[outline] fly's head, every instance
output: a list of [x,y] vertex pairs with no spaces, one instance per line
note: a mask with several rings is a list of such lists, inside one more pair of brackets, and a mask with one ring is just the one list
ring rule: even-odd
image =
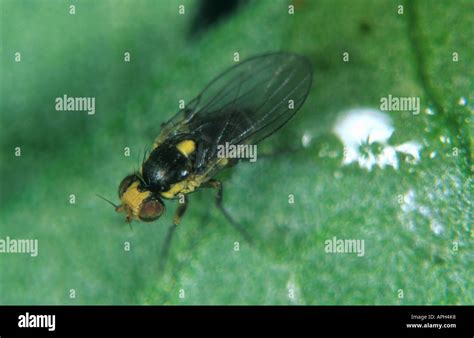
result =
[[151,222],[156,220],[163,214],[165,207],[158,193],[154,193],[146,188],[142,180],[138,174],[132,174],[125,177],[122,181],[119,186],[118,194],[121,201],[120,205],[115,208],[117,212],[126,212],[126,221],[129,222],[134,219],[139,219],[146,222]]

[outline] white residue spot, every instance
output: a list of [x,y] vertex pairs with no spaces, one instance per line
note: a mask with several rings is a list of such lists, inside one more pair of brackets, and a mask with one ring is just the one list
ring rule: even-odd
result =
[[[360,167],[365,168],[370,171],[375,164],[381,168],[388,166],[398,169],[399,163],[398,164],[397,152],[404,153],[412,156],[412,162],[417,163],[420,159],[419,153],[422,147],[419,143],[412,141],[407,142],[397,146],[392,146],[387,143],[394,131],[391,120],[389,116],[376,109],[368,108],[360,108],[350,110],[342,114],[335,124],[333,131],[337,135],[344,145],[344,153],[343,164],[345,165],[354,162],[358,163]],[[376,153],[371,149],[370,145],[380,144],[380,151]],[[365,147],[365,152],[361,153],[361,147]]]
[[377,160],[377,165],[378,163],[379,167],[383,168],[386,166],[391,166],[394,168],[398,169],[398,161],[396,153],[396,148],[390,146],[386,146],[382,151],[380,155]]
[[413,189],[410,189],[407,193],[403,195],[403,200],[400,206],[402,212],[401,215],[401,219],[407,227],[409,229],[413,231],[416,225],[415,220],[419,217],[423,217],[429,221],[430,227],[434,234],[440,236],[444,231],[444,226],[437,218],[436,212],[433,212],[429,207],[419,204],[416,200],[416,195]]
[[359,109],[352,109],[345,113],[338,121],[334,129],[335,133],[342,139],[347,146],[358,146],[369,139],[372,142],[377,141],[383,143],[387,141],[395,130],[392,126],[390,118],[385,114],[375,109],[367,108],[363,108]]
[[412,156],[416,163],[420,160],[420,151],[422,147],[418,142],[414,141],[409,141],[395,147],[395,150]]
[[413,211],[417,209],[417,206],[415,202],[415,193],[411,188],[403,197],[403,203],[401,204],[401,208],[403,212],[407,213],[408,212]]
[[307,132],[305,132],[302,137],[301,142],[302,142],[302,146],[306,148],[307,147],[310,145],[312,138],[312,136]]
[[434,111],[430,108],[429,107],[424,109],[425,114],[430,115],[435,115]]
[[424,216],[426,217],[430,217],[431,216],[431,212],[429,208],[425,206],[420,206],[418,209],[419,213]]
[[444,229],[440,222],[439,222],[435,219],[431,219],[430,226],[431,230],[437,235],[441,235],[443,233]]
[[415,141],[409,141],[397,146],[395,146],[395,150],[398,152],[408,155],[410,155],[406,157],[406,162],[411,164],[415,164],[419,162],[420,160],[420,152],[422,148],[421,144]]
[[467,102],[467,99],[464,97],[460,97],[458,103],[458,104],[462,106],[466,106]]

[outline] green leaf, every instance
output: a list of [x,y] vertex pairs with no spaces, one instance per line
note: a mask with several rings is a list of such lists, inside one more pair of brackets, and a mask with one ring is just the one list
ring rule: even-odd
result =
[[[471,198],[473,81],[472,1],[301,1],[295,2],[295,15],[289,15],[287,1],[251,1],[201,34],[190,38],[187,31],[197,8],[194,1],[140,1],[83,1],[76,3],[76,15],[69,15],[69,4],[60,1],[2,1],[1,120],[1,215],[0,238],[31,238],[39,241],[39,255],[0,253],[0,304],[470,304],[474,303]],[[215,76],[232,64],[235,51],[242,59],[273,50],[289,50],[309,56],[314,66],[314,82],[308,101],[288,125],[261,145],[259,154],[276,153],[236,167],[219,175],[225,187],[224,202],[231,213],[251,234],[256,244],[246,243],[214,206],[214,191],[204,189],[190,196],[190,207],[174,237],[165,272],[158,271],[160,250],[176,205],[168,202],[166,215],[153,224],[133,223],[133,231],[96,193],[115,200],[119,181],[139,165],[145,148],[150,146],[162,123],[177,111],[180,98],[189,101]],[[344,144],[331,131],[341,112],[357,108],[380,109],[381,97],[420,97],[420,114],[404,111],[386,111],[395,130],[386,145],[367,142],[367,155],[411,141],[421,144],[420,161],[398,152],[398,168],[373,166],[370,171],[355,163],[343,165]],[[55,98],[63,95],[96,97],[96,114],[55,111]],[[364,255],[327,253],[325,241],[334,239],[364,239]],[[186,6],[186,15],[177,14],[180,3]],[[125,51],[132,55],[129,63],[123,61]],[[21,52],[21,62],[15,62],[15,52]],[[21,157],[15,157],[15,147],[21,147]],[[124,156],[125,146],[131,149],[131,157]],[[76,204],[70,204],[70,194],[75,194]],[[342,61],[345,52],[349,53],[349,62]],[[308,142],[302,147],[303,134]]]

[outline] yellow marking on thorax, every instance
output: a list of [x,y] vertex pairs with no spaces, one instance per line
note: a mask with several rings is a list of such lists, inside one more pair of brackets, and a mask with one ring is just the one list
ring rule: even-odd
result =
[[171,187],[168,191],[160,193],[163,197],[168,199],[172,199],[181,194],[187,194],[192,192],[201,185],[203,181],[201,176],[196,176],[194,177],[190,177],[182,181],[175,184],[171,185]]
[[195,151],[196,145],[194,141],[190,140],[186,140],[182,141],[176,145],[177,149],[184,155],[187,157]]
[[137,216],[139,212],[140,207],[142,203],[145,198],[149,197],[150,193],[150,191],[139,192],[138,187],[139,182],[137,181],[132,184],[125,192],[122,196],[121,199],[123,203],[129,206],[135,216]]

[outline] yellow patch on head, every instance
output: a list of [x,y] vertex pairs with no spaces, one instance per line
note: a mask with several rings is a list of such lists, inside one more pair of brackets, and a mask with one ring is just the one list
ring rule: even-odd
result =
[[134,216],[138,216],[141,204],[142,204],[143,200],[150,196],[150,191],[139,192],[138,188],[139,180],[130,185],[122,196],[121,199],[123,204],[128,206],[132,211]]
[[195,151],[196,145],[194,141],[190,140],[186,140],[182,141],[176,145],[177,149],[184,155],[187,157]]

